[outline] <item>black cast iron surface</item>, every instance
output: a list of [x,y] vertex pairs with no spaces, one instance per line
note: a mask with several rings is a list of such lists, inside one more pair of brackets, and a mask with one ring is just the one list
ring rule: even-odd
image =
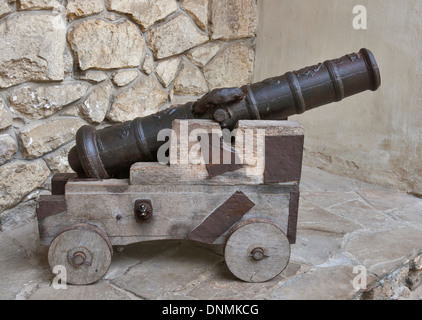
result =
[[268,79],[261,82],[239,88],[226,88],[213,90],[197,101],[172,107],[159,113],[99,130],[89,126],[84,126],[79,129],[76,136],[76,145],[69,153],[69,163],[73,170],[81,177],[104,179],[111,178],[127,178],[132,164],[136,162],[157,162],[157,151],[166,141],[157,141],[157,135],[162,129],[171,128],[174,119],[210,119],[219,122],[222,128],[234,129],[239,120],[280,120],[331,103],[368,90],[376,91],[381,84],[380,72],[373,54],[367,49],[362,49],[357,53],[349,54],[338,59],[331,60],[277,77]]

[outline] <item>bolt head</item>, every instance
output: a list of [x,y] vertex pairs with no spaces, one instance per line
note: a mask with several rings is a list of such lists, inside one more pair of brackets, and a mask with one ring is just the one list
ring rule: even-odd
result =
[[250,254],[250,255],[254,260],[259,261],[266,257],[264,250],[261,248],[254,248]]
[[151,201],[147,200],[137,200],[135,203],[135,210],[134,210],[136,222],[141,223],[150,222],[152,217],[152,206],[149,202]]
[[86,259],[86,255],[82,252],[76,252],[73,256],[73,261],[74,265],[79,266],[83,265],[85,263]]
[[228,119],[228,115],[226,111],[222,109],[219,109],[214,112],[214,119],[218,122],[220,123],[226,121]]

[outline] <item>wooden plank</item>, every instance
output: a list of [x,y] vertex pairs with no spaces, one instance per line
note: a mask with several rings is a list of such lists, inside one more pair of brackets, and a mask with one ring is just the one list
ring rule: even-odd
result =
[[235,171],[226,173],[210,178],[205,165],[165,165],[158,163],[137,163],[131,166],[131,172],[130,185],[158,185],[163,184],[184,185],[188,184],[195,185],[254,185],[263,184],[263,169],[259,172],[251,171],[249,167],[243,167]]
[[184,165],[165,165],[158,163],[137,163],[131,166],[130,181],[130,185],[154,184],[158,185],[159,184],[201,184],[206,183],[208,175],[204,165],[200,166]]
[[[217,209],[226,200],[229,195],[241,190],[255,205],[250,211],[245,214],[244,219],[255,217],[266,217],[276,222],[287,233],[289,213],[290,194],[295,188],[291,185],[278,185],[274,186],[256,185],[233,186],[191,185],[130,185],[126,182],[118,180],[113,181],[105,180],[101,182],[70,182],[67,187],[66,198],[68,211],[42,220],[39,224],[40,234],[43,243],[48,243],[53,236],[67,225],[74,223],[89,223],[95,225],[104,230],[114,245],[121,245],[139,241],[145,241],[163,239],[185,239],[192,230],[204,221],[209,214]],[[153,220],[147,224],[137,224],[134,216],[133,205],[137,199],[150,199],[154,210]],[[224,234],[214,242],[220,244],[225,242]]]
[[248,129],[250,130],[265,129],[265,136],[285,136],[300,135],[304,135],[304,130],[302,126],[298,122],[294,121],[267,120],[262,120],[258,121],[254,120],[240,120],[238,122],[237,129],[243,132]]
[[221,136],[222,134],[221,128],[217,122],[209,120],[202,120],[190,119],[188,120],[174,120],[173,122],[170,143],[170,154],[169,163],[172,165],[194,165],[192,160],[200,160],[197,162],[204,165],[203,158],[201,157],[199,137],[213,133],[220,135]]

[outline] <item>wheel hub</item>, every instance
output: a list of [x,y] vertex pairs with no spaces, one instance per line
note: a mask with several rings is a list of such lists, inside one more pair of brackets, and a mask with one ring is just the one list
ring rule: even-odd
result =
[[252,250],[249,256],[253,258],[254,260],[259,261],[266,257],[268,257],[269,256],[265,254],[265,250],[263,248],[259,247],[257,247]]
[[86,255],[82,252],[76,252],[73,256],[73,264],[77,265],[78,266],[83,265],[86,260]]
[[67,257],[69,264],[75,268],[78,268],[84,265],[89,266],[90,266],[92,261],[92,256],[93,258],[91,251],[85,247],[77,247],[69,250],[67,254]]

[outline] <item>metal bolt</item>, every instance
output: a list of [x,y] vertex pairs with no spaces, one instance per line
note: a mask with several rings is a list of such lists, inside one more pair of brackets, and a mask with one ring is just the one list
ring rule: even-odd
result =
[[225,121],[229,119],[227,112],[225,110],[221,109],[217,109],[214,113],[214,119],[218,122],[220,123]]
[[146,204],[143,203],[139,205],[138,208],[139,211],[141,216],[146,216],[147,214],[148,208]]
[[80,266],[85,263],[86,259],[86,255],[82,252],[76,252],[75,254],[74,252],[73,259],[72,257],[74,265],[79,266]]
[[254,260],[258,261],[262,260],[264,257],[268,257],[267,256],[262,248],[254,248],[251,253],[250,255]]
[[137,201],[137,203],[135,203],[135,218],[138,223],[143,223],[148,222],[151,220],[152,216],[152,207],[149,203],[145,202]]

